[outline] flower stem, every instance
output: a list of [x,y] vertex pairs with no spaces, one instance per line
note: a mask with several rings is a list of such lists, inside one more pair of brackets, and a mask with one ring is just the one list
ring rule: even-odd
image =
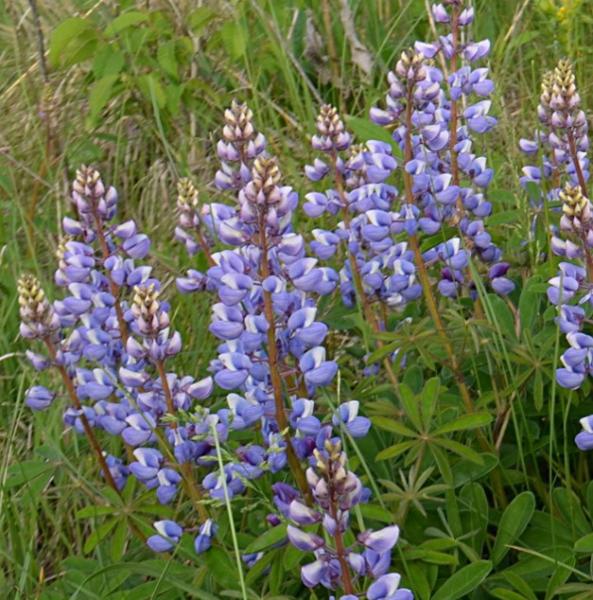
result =
[[[362,308],[363,313],[367,321],[375,334],[380,333],[381,328],[376,315],[365,292],[359,267],[355,255],[348,249],[348,254],[354,286],[357,298]],[[345,189],[344,180],[342,175],[337,167],[337,157],[335,151],[331,154],[331,160],[335,183],[342,207],[342,214],[346,228],[350,227],[351,217],[348,211],[348,202]],[[396,392],[399,390],[399,382],[389,358],[385,357],[383,364],[388,377]],[[383,341],[375,337],[379,349],[384,347]]]
[[95,454],[98,462],[106,480],[110,487],[121,497],[121,494],[108,467],[101,447],[82,409],[82,407],[72,380],[67,372],[65,367],[57,361],[57,351],[53,342],[49,337],[43,339],[48,351],[49,355],[59,372],[67,391],[72,404],[80,413],[80,418],[84,431],[89,443]]
[[[108,466],[100,444],[82,409],[82,407],[72,380],[64,366],[57,361],[57,350],[52,340],[48,337],[42,339],[48,350],[49,355],[61,376],[69,397],[72,404],[80,413],[80,418],[85,434],[94,453],[104,476],[108,484],[113,490],[119,498],[123,499],[122,495],[110,471]],[[144,543],[146,541],[146,537],[142,532],[132,521],[128,519],[128,523],[132,531],[137,538]]]
[[330,461],[328,472],[329,509],[330,515],[336,524],[336,529],[334,537],[337,557],[340,565],[343,589],[346,594],[354,594],[354,589],[351,577],[349,566],[346,559],[346,551],[338,515],[336,499],[336,491],[333,484],[333,465]]
[[240,553],[231,504],[228,492],[221,449],[217,431],[215,426],[212,426],[212,434],[214,438],[218,462],[223,489],[230,528],[235,554],[239,579],[243,600],[248,600],[247,591],[242,566]]
[[569,130],[567,135],[570,153],[575,169],[580,188],[584,196],[588,197],[587,184],[581,166],[580,162],[578,158],[578,154],[575,140],[573,132]]
[[[276,339],[276,330],[272,298],[271,293],[263,290],[264,314],[268,324],[267,337],[267,348],[268,360],[275,407],[275,416],[286,445],[287,459],[296,482],[301,492],[309,505],[312,505],[312,498],[303,469],[293,447],[283,399],[282,383],[280,372],[280,364]],[[260,210],[259,218],[260,246],[262,253],[260,264],[260,276],[262,281],[270,275],[268,248],[268,242],[266,234],[265,214],[264,210]]]
[[[427,268],[423,259],[417,236],[413,235],[408,239],[414,254],[414,260],[423,292],[424,298],[438,334],[448,356],[451,369],[464,405],[468,413],[476,412],[473,400],[464,378],[463,372],[445,328],[434,296]],[[411,133],[412,127],[413,90],[412,86],[408,93],[408,100],[406,108],[406,124],[404,152],[404,160],[406,165],[413,158]],[[508,505],[500,471],[497,469],[491,472],[491,479],[495,493],[502,507]],[[406,201],[411,205],[415,204],[413,189],[413,176],[404,169],[404,180]],[[475,435],[483,451],[488,452],[492,451],[491,445],[482,430],[478,429]]]
[[[206,521],[209,517],[208,513],[203,504],[203,498],[189,462],[178,463],[182,477],[184,490],[192,501],[202,523]],[[154,363],[161,382],[168,410],[171,415],[175,414],[176,410],[168,380],[167,379],[163,361],[159,360]],[[172,421],[171,426],[175,430],[177,427],[177,423]]]
[[196,233],[198,240],[199,244],[206,258],[207,262],[210,267],[216,266],[215,262],[210,251],[210,248],[204,236],[201,231],[197,228]]
[[[452,185],[457,186],[460,180],[458,161],[458,154],[455,148],[457,144],[458,136],[458,102],[451,97],[450,102],[450,126],[449,147],[452,181]],[[457,6],[453,6],[451,18],[451,42],[452,46],[451,67],[452,76],[457,72],[457,56],[459,36],[459,10]],[[463,213],[463,203],[461,193],[456,198],[457,217],[458,221]]]
[[[123,344],[126,345],[128,338],[128,327],[124,317],[123,309],[119,300],[119,286],[113,281],[109,272],[105,271],[105,275],[108,281],[111,294],[114,299],[114,306],[118,322],[118,326]],[[103,227],[103,222],[99,214],[96,206],[93,206],[92,212],[95,222],[97,235],[104,262],[110,255],[110,253]]]
[[[466,385],[456,356],[444,326],[433,294],[429,276],[416,235],[412,235],[409,239],[410,246],[414,254],[414,258],[418,275],[429,312],[447,353],[451,367],[466,409],[470,413],[474,412],[474,406],[468,389]],[[412,139],[411,135],[412,125],[413,89],[410,85],[406,110],[406,125],[404,155],[405,164],[412,160]],[[406,202],[411,205],[415,204],[412,175],[404,169],[404,178]]]

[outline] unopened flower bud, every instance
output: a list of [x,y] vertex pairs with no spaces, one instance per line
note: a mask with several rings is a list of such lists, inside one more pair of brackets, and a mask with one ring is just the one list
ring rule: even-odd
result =
[[322,106],[316,120],[316,127],[319,134],[312,137],[312,144],[315,149],[327,152],[334,152],[348,149],[351,143],[351,136],[346,130],[345,125],[336,108],[327,104]]
[[21,320],[21,333],[24,337],[31,338],[41,338],[46,337],[56,332],[59,327],[59,321],[39,282],[33,275],[25,274],[18,281],[17,286]]
[[235,100],[233,100],[230,108],[225,110],[224,116],[225,120],[225,124],[223,130],[223,136],[229,142],[246,142],[254,137],[255,131],[252,121],[253,114],[246,104],[240,103]]
[[178,207],[182,210],[189,207],[196,208],[199,203],[199,193],[190,178],[181,178],[178,183],[177,186],[178,193],[177,200]]
[[588,198],[584,196],[580,187],[567,184],[564,189],[559,195],[562,205],[563,216],[560,224],[562,229],[566,231],[573,231],[586,234],[591,218],[591,204]]

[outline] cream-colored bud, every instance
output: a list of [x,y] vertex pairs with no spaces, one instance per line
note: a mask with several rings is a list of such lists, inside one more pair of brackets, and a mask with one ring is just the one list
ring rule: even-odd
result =
[[199,203],[199,192],[195,187],[190,178],[181,178],[178,182],[177,186],[178,196],[177,195],[178,206],[181,208],[189,207],[196,208]]

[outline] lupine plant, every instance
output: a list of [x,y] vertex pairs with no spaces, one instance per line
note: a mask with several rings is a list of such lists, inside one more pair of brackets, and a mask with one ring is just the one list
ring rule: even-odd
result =
[[[20,332],[35,379],[23,396],[41,424],[49,411],[60,411],[66,444],[75,436],[100,484],[79,483],[94,503],[76,514],[93,518],[88,553],[113,538],[112,552],[142,578],[122,578],[122,599],[134,583],[130,597],[162,597],[375,600],[486,598],[589,597],[592,578],[565,550],[591,554],[591,526],[580,505],[593,509],[593,486],[577,497],[568,458],[557,460],[556,397],[561,394],[564,432],[573,430],[567,415],[572,402],[583,415],[575,444],[582,450],[593,450],[593,416],[581,408],[576,389],[589,393],[593,371],[593,206],[589,198],[588,126],[571,61],[563,59],[542,78],[535,133],[518,144],[530,162],[516,178],[527,198],[528,244],[545,228],[535,261],[543,283],[528,283],[523,257],[507,256],[494,221],[498,207],[491,185],[498,159],[491,149],[498,123],[493,106],[494,78],[489,69],[490,41],[475,39],[474,7],[470,0],[444,0],[428,7],[431,38],[401,50],[387,75],[387,89],[362,121],[319,97],[315,121],[296,124],[310,134],[303,155],[285,156],[275,131],[244,102],[233,98],[211,143],[212,163],[175,165],[175,219],[170,231],[182,258],[160,260],[163,241],[141,232],[136,220],[119,219],[129,206],[95,167],[83,165],[75,172],[60,234],[52,286],[26,272],[17,281]],[[537,307],[538,293],[549,301],[541,333],[528,331],[529,302]],[[546,410],[517,401],[519,388],[552,397]],[[184,311],[203,312],[206,325],[191,333],[184,325]],[[512,379],[540,346],[546,350],[534,359],[534,373]],[[322,2],[327,36],[331,37],[331,3]],[[576,450],[579,477],[589,478],[584,455]],[[542,548],[533,541],[543,530],[553,546]],[[548,364],[556,377],[545,383],[539,371]],[[556,477],[567,487],[547,492]],[[551,450],[544,462],[536,452],[545,445]],[[346,352],[340,346],[340,335],[349,338]],[[523,445],[522,430],[533,436]]]
[[[589,148],[588,127],[570,61],[562,59],[553,71],[544,74],[541,86],[541,94],[537,112],[542,127],[536,131],[535,140],[522,139],[520,143],[522,151],[538,160],[538,164],[524,167],[522,185],[537,184],[542,191],[541,201],[559,205],[562,215],[558,226],[550,225],[551,251],[565,260],[559,263],[557,275],[549,280],[548,299],[557,309],[556,323],[570,346],[561,356],[562,367],[557,369],[556,376],[559,386],[570,389],[579,389],[590,373],[593,338],[583,331],[587,320],[587,307],[591,302],[591,283],[593,276],[593,236],[591,211],[592,207],[588,196],[589,162],[587,152]],[[593,449],[591,416],[580,419],[583,431],[576,436],[576,443],[581,450]]]

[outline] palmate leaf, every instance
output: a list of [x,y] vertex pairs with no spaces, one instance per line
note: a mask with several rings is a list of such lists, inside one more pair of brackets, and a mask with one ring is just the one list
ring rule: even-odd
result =
[[359,504],[361,514],[365,519],[369,519],[378,521],[390,525],[393,523],[393,515],[391,511],[385,509],[378,505],[374,504]]
[[409,441],[396,444],[384,449],[377,454],[376,459],[378,461],[386,460],[400,455],[416,445],[418,443],[415,441]]
[[521,596],[527,600],[537,600],[537,598],[530,586],[523,578],[516,574],[507,570],[504,573],[504,579],[515,589],[523,595]]
[[[174,561],[154,559],[141,562],[122,562],[104,567],[93,571],[79,586],[79,592],[73,595],[72,599],[85,596],[88,591],[93,589],[93,579],[107,574],[116,573],[123,570],[131,575],[139,575],[156,579],[184,593],[184,597],[200,600],[218,600],[219,596],[209,593],[192,583],[196,575],[195,567],[186,566]],[[81,594],[82,590],[86,594]]]
[[118,524],[119,520],[115,518],[112,518],[97,526],[93,530],[87,538],[84,545],[83,550],[84,553],[89,553],[96,547],[98,543],[102,541],[117,524]]
[[430,450],[434,458],[440,472],[445,482],[449,485],[453,485],[454,481],[453,474],[449,461],[447,454],[435,445],[431,445]]
[[468,482],[475,481],[485,476],[491,471],[499,465],[499,460],[497,455],[490,453],[481,453],[480,455],[483,461],[482,465],[471,461],[461,461],[455,464],[454,476],[453,479],[455,488],[460,487]]
[[575,543],[574,548],[575,552],[581,552],[591,554],[593,554],[593,533],[580,537]]
[[473,429],[483,427],[492,422],[493,418],[491,414],[486,412],[481,412],[464,415],[440,427],[432,433],[436,436],[439,436],[444,434]]
[[433,440],[434,444],[438,444],[447,450],[456,454],[466,459],[479,465],[484,465],[484,460],[480,454],[468,446],[455,441],[444,438],[438,438]]
[[527,527],[533,515],[535,508],[535,500],[534,496],[531,492],[527,491],[518,495],[509,505],[505,510],[499,523],[497,535],[492,553],[492,557],[494,564],[498,564],[504,557],[509,550],[509,546],[516,541]]
[[110,550],[111,554],[111,559],[116,562],[122,559],[125,551],[129,528],[129,523],[123,519],[119,521],[111,539],[111,546]]
[[491,594],[496,598],[502,600],[525,600],[524,596],[518,593],[513,591],[506,588],[497,588],[490,590],[490,594]]
[[[404,383],[400,385],[399,391],[400,396],[406,415],[418,431],[422,431],[423,427],[423,424],[419,408],[419,402],[417,397],[409,386]],[[412,369],[408,369],[405,376],[409,376]]]
[[113,514],[117,511],[117,508],[109,506],[102,506],[91,505],[82,508],[75,513],[75,517],[78,519],[96,518],[96,517],[108,515]]
[[464,531],[471,535],[471,540],[474,550],[481,554],[484,542],[486,541],[489,512],[489,508],[487,496],[482,485],[476,482],[472,482],[467,484],[461,489],[459,494],[460,514],[462,523],[464,527]]
[[458,560],[455,555],[456,554],[443,552],[434,550],[417,548],[412,548],[406,551],[406,560],[420,560],[430,564],[439,565],[454,566],[458,564]]
[[581,536],[587,534],[591,529],[590,524],[584,513],[579,499],[574,492],[566,488],[557,487],[553,490],[552,494],[555,506],[557,507],[563,519],[574,533]]
[[426,431],[430,430],[433,418],[437,408],[441,386],[440,379],[437,377],[433,377],[426,382],[421,393],[422,422]]
[[244,553],[246,554],[257,553],[285,539],[286,537],[287,524],[284,523],[267,530],[245,548]]
[[483,560],[464,567],[452,575],[439,589],[434,595],[432,600],[456,600],[463,597],[467,594],[476,590],[480,584],[484,581],[492,569],[492,562]]
[[401,422],[394,419],[383,417],[374,417],[370,420],[372,420],[373,424],[381,429],[395,433],[405,437],[417,437],[418,434],[401,423]]

